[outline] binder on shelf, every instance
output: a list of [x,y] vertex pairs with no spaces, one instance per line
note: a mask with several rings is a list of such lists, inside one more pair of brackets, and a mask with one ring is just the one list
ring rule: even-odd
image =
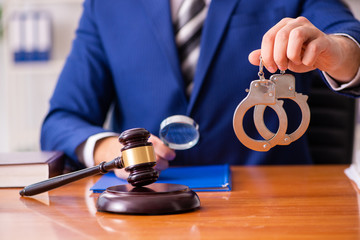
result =
[[[231,191],[231,175],[230,166],[227,164],[223,165],[196,166],[178,167],[171,167],[161,172],[160,176],[157,183],[165,183],[180,184],[188,186],[191,189],[198,192],[203,191]],[[115,176],[115,172],[111,171],[100,178],[90,189],[95,193],[100,193],[106,190],[108,187],[117,185],[128,184],[128,182]]]
[[14,62],[21,62],[46,61],[50,60],[52,47],[52,23],[51,16],[48,12],[41,10],[24,10],[22,11],[17,11],[13,13],[10,19],[9,27],[11,50],[14,56]]
[[50,58],[50,54],[52,46],[52,30],[51,17],[49,13],[43,11],[37,13],[37,41],[35,47],[36,60],[44,61],[45,60],[49,60]]

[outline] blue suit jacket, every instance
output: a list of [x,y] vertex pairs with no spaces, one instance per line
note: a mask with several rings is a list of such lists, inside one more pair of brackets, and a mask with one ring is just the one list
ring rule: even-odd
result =
[[[168,0],[101,0],[89,0],[84,2],[84,10],[73,45],[51,100],[50,110],[43,124],[41,143],[44,150],[60,149],[76,161],[75,148],[91,135],[104,131],[102,127],[110,106],[114,106],[113,115],[113,131],[120,132],[129,128],[144,127],[157,136],[161,120],[171,115],[180,114],[189,115],[200,124],[200,141],[193,149],[178,152],[174,165],[227,163],[234,164],[295,164],[311,162],[305,136],[288,146],[278,146],[265,153],[252,151],[243,146],[235,136],[232,125],[233,114],[236,107],[246,95],[245,89],[249,87],[251,81],[257,79],[258,67],[251,65],[248,61],[248,55],[251,51],[260,47],[263,34],[284,17],[306,16],[316,27],[327,33],[343,33],[351,35],[360,43],[360,25],[346,8],[336,0],[212,0],[202,34],[201,51],[195,76],[193,93],[190,99],[186,98],[174,37],[169,4]],[[289,131],[293,131],[298,126],[301,115],[297,107],[289,103],[286,110],[289,120]],[[306,74],[296,75],[297,83],[296,91],[305,93],[312,78],[318,76],[316,71]],[[246,114],[244,124],[248,134],[255,139],[258,134],[254,128],[251,114]],[[270,129],[277,131],[277,116],[270,110],[265,120]]]

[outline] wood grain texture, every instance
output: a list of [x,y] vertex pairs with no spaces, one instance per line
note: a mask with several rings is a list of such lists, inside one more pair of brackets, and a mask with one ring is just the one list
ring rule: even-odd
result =
[[99,177],[91,177],[31,198],[23,198],[18,195],[19,189],[0,189],[0,239],[132,239],[136,240],[145,239],[328,239],[360,239],[358,192],[344,173],[345,165],[338,165],[326,166],[280,166],[232,167],[233,183],[233,192],[198,192],[201,202],[201,210],[182,214],[151,216],[120,215],[108,213],[97,212],[95,206],[97,195],[92,194],[89,189]]

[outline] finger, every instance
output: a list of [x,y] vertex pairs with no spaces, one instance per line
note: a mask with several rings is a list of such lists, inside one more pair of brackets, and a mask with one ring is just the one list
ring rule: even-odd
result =
[[284,26],[276,35],[274,44],[273,55],[275,63],[279,69],[283,71],[287,69],[288,67],[288,60],[287,56],[288,42],[289,36],[291,29],[288,27]]
[[[318,54],[325,50],[328,42],[322,37],[323,33],[313,25],[309,25],[308,27],[299,27],[293,30],[290,34],[289,41],[289,45],[287,54],[289,59],[293,62],[298,65],[303,64],[309,67],[315,63],[310,63],[318,57]],[[307,51],[312,52],[317,55],[316,57],[312,56],[310,59]],[[307,54],[307,59],[304,60],[305,54]]]
[[261,56],[265,66],[270,72],[274,72],[277,70],[277,66],[274,60],[274,47],[276,36],[279,30],[285,26],[292,19],[288,18],[284,18],[264,34],[261,45]]
[[126,172],[125,169],[115,169],[114,172],[116,176],[122,179],[127,179],[129,175],[129,172]]
[[169,162],[167,160],[160,158],[158,158],[156,164],[154,168],[156,169],[154,170],[161,171],[162,171],[168,168],[169,166]]
[[262,50],[258,49],[253,51],[249,54],[248,58],[250,63],[256,66],[259,66],[260,64],[260,59],[261,51]]
[[317,38],[309,43],[305,49],[302,60],[302,62],[305,66],[312,67],[316,68],[315,67],[316,62],[321,53],[325,51],[327,46],[326,41],[325,41],[321,38]]
[[289,70],[293,72],[302,73],[311,71],[315,69],[314,67],[309,67],[302,64],[298,65],[293,63],[293,62],[290,61],[288,67]]
[[155,154],[164,159],[170,161],[174,159],[176,155],[175,151],[167,146],[157,137],[153,135],[151,135],[149,139],[149,141],[153,143]]
[[[288,53],[290,52],[295,59],[301,59],[301,53],[302,45],[310,38],[316,34],[311,30],[313,30],[312,25],[306,18],[302,17],[298,17],[298,18],[290,20],[280,29],[278,31],[275,38],[274,49],[274,60],[276,64],[280,70],[287,70],[290,59]],[[295,49],[293,48],[292,44],[295,44]]]
[[298,65],[302,64],[302,59],[305,46],[304,45],[307,40],[308,42],[309,35],[305,28],[297,27],[291,31],[290,36],[289,34],[289,39],[287,51],[287,56],[289,60]]

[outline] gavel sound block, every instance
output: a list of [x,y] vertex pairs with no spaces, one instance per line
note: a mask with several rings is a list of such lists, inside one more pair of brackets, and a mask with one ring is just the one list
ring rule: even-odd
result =
[[160,183],[154,183],[157,179],[159,175],[153,168],[156,162],[155,154],[151,143],[147,141],[151,133],[144,129],[138,128],[125,131],[120,135],[119,140],[124,146],[121,150],[122,154],[122,158],[126,171],[131,172],[127,180],[132,185],[120,185],[107,188],[99,197],[97,201],[97,207],[98,211],[129,214],[167,214],[184,212],[196,209],[200,207],[200,201],[197,194],[184,185]]

